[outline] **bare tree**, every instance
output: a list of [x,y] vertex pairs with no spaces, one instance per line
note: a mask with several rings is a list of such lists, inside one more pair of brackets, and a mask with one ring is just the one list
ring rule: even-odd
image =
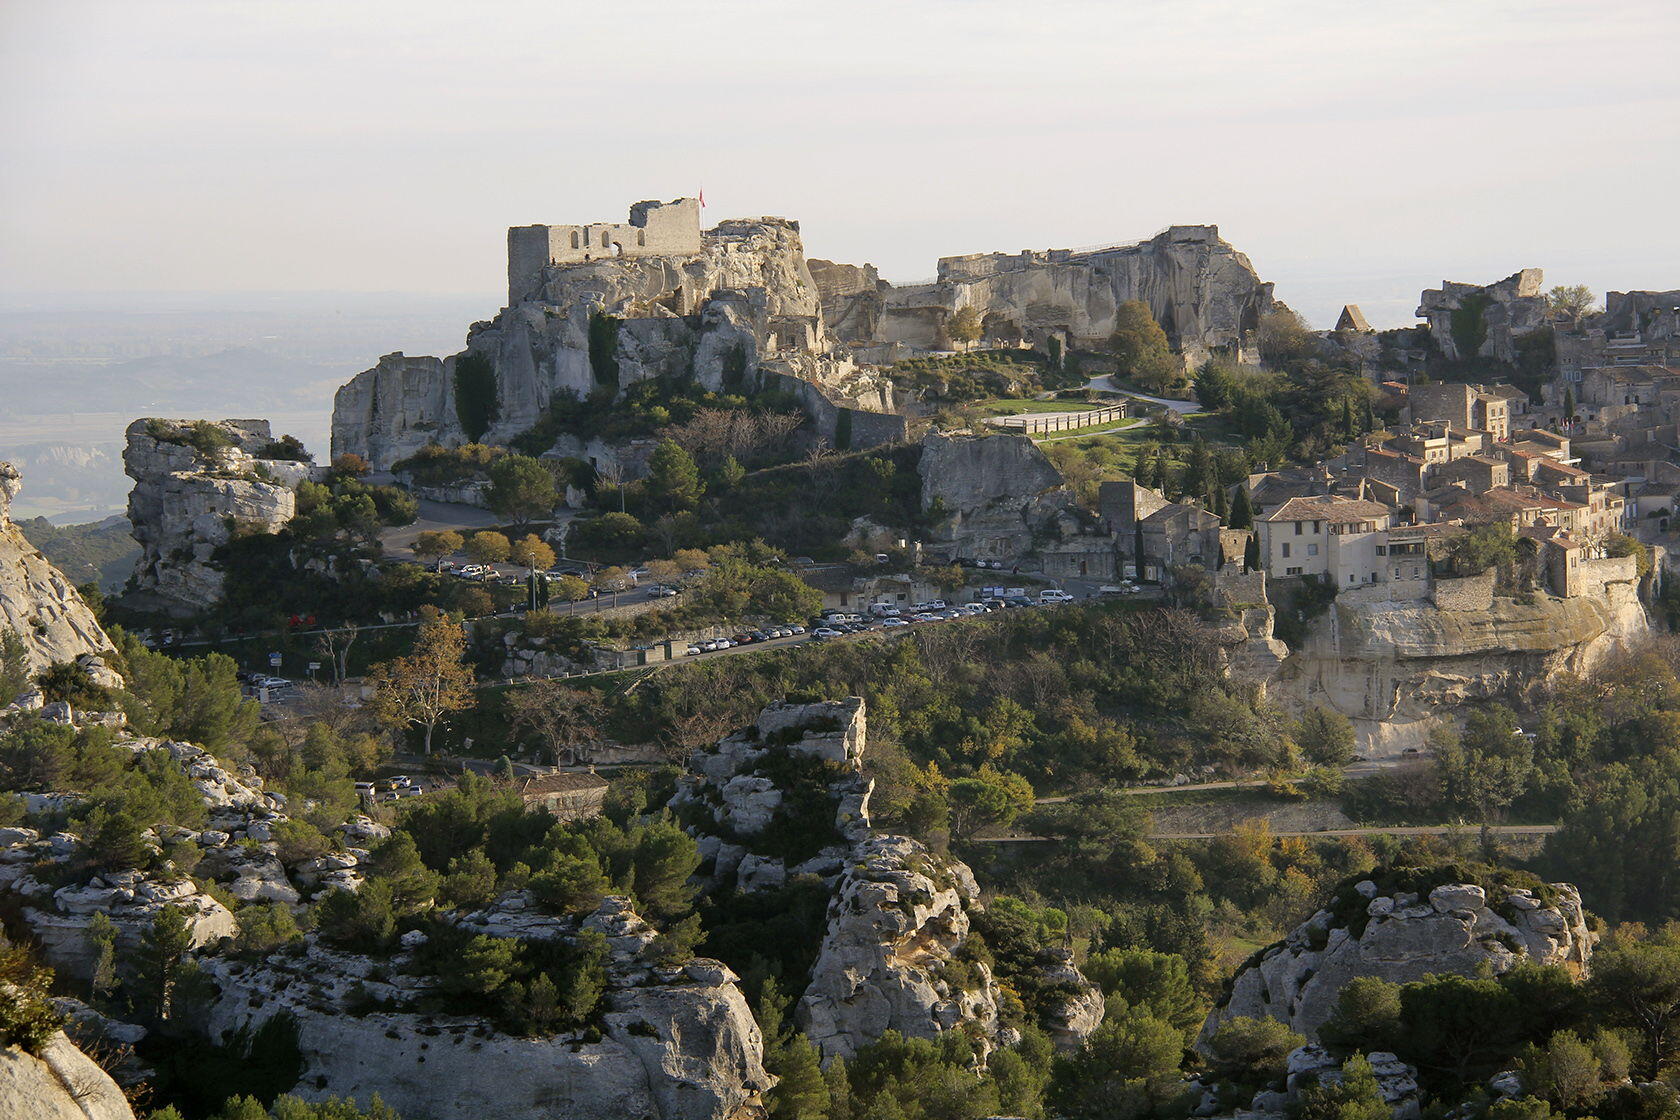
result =
[[359,626],[348,623],[341,627],[323,631],[317,638],[315,644],[317,650],[328,658],[333,668],[334,684],[342,684],[348,675],[348,658],[350,649],[359,635]]
[[539,741],[557,765],[565,763],[576,764],[589,761],[601,739],[600,724],[605,714],[605,706],[596,692],[568,687],[559,681],[539,680],[511,692],[507,702],[513,726],[531,735]]

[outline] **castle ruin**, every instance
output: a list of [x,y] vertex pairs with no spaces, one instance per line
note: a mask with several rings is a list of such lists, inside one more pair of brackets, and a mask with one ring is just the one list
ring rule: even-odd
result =
[[699,200],[693,198],[680,198],[670,202],[642,201],[630,207],[628,222],[579,225],[529,225],[508,228],[508,306],[514,306],[538,292],[546,267],[574,264],[606,259],[695,256],[702,252]]

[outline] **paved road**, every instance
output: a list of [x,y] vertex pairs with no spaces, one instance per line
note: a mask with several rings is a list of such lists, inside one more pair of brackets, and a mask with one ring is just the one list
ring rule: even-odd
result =
[[496,525],[500,519],[490,511],[467,505],[420,500],[418,518],[409,525],[386,529],[379,536],[386,555],[412,559],[411,547],[415,539],[424,532],[454,529],[465,534]]
[[1167,408],[1173,411],[1185,414],[1202,411],[1202,406],[1198,402],[1151,396],[1121,387],[1114,382],[1112,375],[1105,375],[1089,378],[1088,387],[1093,390],[1119,394]]
[[[1420,836],[1473,832],[1481,833],[1481,825],[1440,825],[1436,826],[1396,826],[1302,831],[1272,830],[1271,835],[1278,837],[1308,837],[1341,838],[1369,835]],[[1559,825],[1501,825],[1488,827],[1486,831],[1498,835],[1521,835],[1528,836],[1549,835],[1559,831]],[[1152,839],[1208,839],[1229,834],[1228,833],[1151,833]]]
[[[1412,836],[1444,835],[1482,831],[1479,825],[1440,825],[1436,826],[1379,826],[1363,828],[1312,830],[1271,830],[1272,837],[1345,838],[1374,835]],[[1556,825],[1500,825],[1487,828],[1491,834],[1510,836],[1541,836],[1556,833],[1560,827]],[[1054,838],[1030,835],[994,837],[974,837],[974,842],[999,844],[1020,843],[1055,843]],[[1227,832],[1173,833],[1151,832],[1148,838],[1156,840],[1200,840],[1217,838],[1231,834]]]
[[[1244,778],[1178,785],[1155,785],[1116,787],[1123,794],[1131,795],[1188,793],[1229,789],[1264,789],[1269,783],[1267,779]],[[1403,765],[1419,761],[1422,756],[1414,754],[1389,756],[1371,759],[1359,759],[1342,769],[1343,780],[1362,780],[1374,777]],[[1040,805],[1070,801],[1071,795],[1060,795],[1035,799]]]

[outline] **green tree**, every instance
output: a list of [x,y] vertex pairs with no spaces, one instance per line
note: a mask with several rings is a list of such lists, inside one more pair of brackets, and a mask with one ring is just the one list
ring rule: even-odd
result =
[[1578,285],[1557,285],[1549,291],[1546,297],[1549,311],[1566,316],[1571,320],[1572,326],[1578,327],[1581,319],[1592,310],[1596,302],[1596,296],[1588,286]]
[[951,782],[949,790],[951,813],[950,820],[953,836],[967,840],[979,829],[992,826],[1006,826],[1034,806],[1034,792],[1030,783],[1018,774],[996,769],[989,763],[983,763],[974,777],[957,779]]
[[1608,946],[1595,953],[1587,990],[1604,1022],[1635,1032],[1640,1041],[1634,1068],[1640,1078],[1653,1078],[1680,1046],[1680,948],[1662,942]]
[[184,978],[194,969],[187,956],[193,946],[192,928],[180,906],[165,906],[157,912],[151,925],[142,935],[134,956],[132,981],[128,988],[130,995],[141,1014],[153,1020],[167,1022],[175,1017]]
[[1390,1120],[1392,1111],[1384,1099],[1370,1062],[1364,1055],[1355,1054],[1343,1064],[1340,1079],[1322,1080],[1301,1090],[1296,1115],[1297,1120]]
[[2,628],[0,632],[0,706],[8,704],[28,689],[30,682],[29,664],[27,647],[18,633],[8,628]]
[[1087,977],[1102,986],[1105,995],[1122,999],[1127,1007],[1141,1010],[1186,1032],[1199,1025],[1205,1017],[1203,1004],[1195,989],[1186,961],[1181,956],[1144,949],[1110,948],[1091,955],[1081,969]]
[[983,321],[979,309],[971,304],[957,310],[947,319],[946,332],[950,339],[964,349],[980,340],[983,335]]
[[1560,1109],[1572,1111],[1591,1107],[1602,1093],[1600,1062],[1593,1049],[1574,1032],[1565,1030],[1554,1033],[1544,1046],[1528,1046],[1519,1061],[1524,1083],[1532,1093],[1545,1098]]
[[509,519],[515,526],[522,527],[532,520],[549,516],[560,502],[561,495],[552,472],[539,460],[525,455],[506,455],[494,461],[489,468],[490,486],[486,498],[491,509]]
[[697,503],[704,489],[699,469],[690,453],[673,440],[667,439],[659,443],[649,460],[648,492],[659,503],[670,510],[683,510],[691,508]]
[[1110,349],[1114,352],[1123,375],[1131,378],[1147,390],[1157,392],[1170,389],[1184,378],[1184,365],[1173,353],[1168,339],[1147,304],[1138,300],[1129,300],[1120,304],[1115,313],[1115,328],[1110,340]]
[[422,531],[414,540],[411,550],[416,557],[434,567],[444,558],[461,551],[465,543],[462,534],[453,530]]
[[90,919],[87,935],[94,948],[94,961],[89,983],[90,992],[95,999],[109,999],[115,991],[118,981],[116,969],[116,926],[105,913],[98,912]]
[[469,558],[477,563],[486,565],[507,561],[511,551],[511,543],[506,535],[498,532],[485,530],[474,533],[466,542],[465,550]]
[[1319,766],[1335,767],[1344,766],[1355,758],[1356,735],[1351,721],[1339,713],[1318,705],[1304,712],[1293,728],[1295,741],[1310,761]]
[[1325,1045],[1341,1049],[1371,1052],[1397,1050],[1401,1043],[1401,1006],[1399,985],[1373,977],[1355,977],[1340,989],[1335,1012],[1320,1029],[1319,1038]]
[[1279,1080],[1285,1069],[1288,1053],[1305,1043],[1303,1038],[1275,1019],[1236,1017],[1221,1025],[1207,1041],[1207,1053],[1210,1066],[1217,1075],[1241,1085],[1258,1087]]
[[828,1114],[829,1094],[815,1047],[787,1021],[786,1013],[792,998],[782,994],[774,977],[768,977],[762,983],[754,1014],[764,1039],[764,1063],[767,1070],[780,1080],[765,1096],[770,1117],[785,1117],[789,1120],[825,1120]]
[[1139,1011],[1128,1011],[1099,1025],[1077,1052],[1056,1065],[1047,1100],[1056,1114],[1074,1120],[1144,1120],[1181,1091],[1179,1070],[1185,1039],[1183,1032],[1164,1021]]
[[1236,489],[1231,504],[1229,519],[1229,527],[1235,529],[1253,529],[1253,514],[1251,501],[1248,495],[1246,486],[1238,485]]

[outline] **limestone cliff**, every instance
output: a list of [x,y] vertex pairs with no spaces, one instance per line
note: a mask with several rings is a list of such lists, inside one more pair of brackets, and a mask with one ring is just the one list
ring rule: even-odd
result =
[[134,1115],[121,1089],[104,1070],[59,1032],[50,1039],[37,1057],[12,1046],[0,1049],[0,1120],[134,1120]]
[[1459,604],[1446,598],[1386,599],[1379,590],[1343,594],[1310,627],[1303,648],[1287,657],[1275,680],[1277,698],[1297,704],[1329,706],[1354,721],[1363,755],[1378,756],[1422,746],[1433,721],[1467,701],[1517,697],[1561,673],[1585,674],[1605,655],[1648,632],[1648,621],[1633,580],[1606,581],[1590,593],[1566,599],[1537,594],[1527,601],[1487,594],[1473,603]]
[[[10,630],[23,640],[30,669],[37,670],[111,649],[111,642],[73,585],[23,535],[9,517],[9,506],[21,485],[20,473],[9,463],[0,461],[0,629]],[[15,697],[0,696],[0,708],[6,707]]]
[[[749,727],[695,754],[671,806],[697,836],[709,888],[749,892],[778,889],[797,876],[816,876],[830,891],[825,935],[796,1013],[803,1028],[825,1057],[849,1057],[889,1028],[910,1037],[932,1038],[947,1030],[966,1028],[983,1059],[1002,1039],[999,986],[971,940],[971,914],[981,908],[978,887],[968,866],[906,837],[874,833],[868,806],[872,783],[862,772],[866,743],[866,711],[860,697],[841,701],[772,704]],[[1042,961],[1048,984],[1070,993],[1045,1024],[1057,1041],[1072,1046],[1089,1034],[1101,1020],[1102,994],[1067,958]],[[812,837],[811,850],[787,851],[788,835]],[[806,978],[789,978],[788,989],[797,992]],[[784,838],[774,846],[763,841],[770,835]]]
[[1465,360],[1480,356],[1514,364],[1518,357],[1517,342],[1522,336],[1546,326],[1548,310],[1542,269],[1524,269],[1498,282],[1483,286],[1446,281],[1441,288],[1423,291],[1416,314],[1425,320],[1432,339],[1447,360]]
[[[762,1064],[762,1037],[731,971],[717,962],[698,958],[675,968],[652,963],[648,951],[656,933],[619,898],[608,898],[580,927],[603,933],[609,946],[607,1008],[598,1029],[527,1038],[494,1032],[480,1019],[406,1010],[409,1003],[429,990],[428,978],[405,973],[406,952],[385,963],[331,950],[310,939],[302,953],[278,953],[253,965],[223,958],[205,962],[221,993],[208,1018],[213,1038],[286,1011],[296,1018],[305,1070],[296,1093],[308,1099],[347,1095],[366,1103],[375,1093],[407,1120],[479,1120],[486,1117],[660,1117],[664,1120],[755,1120],[763,1116],[761,1094],[774,1083]],[[571,937],[581,924],[539,914],[518,894],[503,897],[492,909],[459,919],[474,934],[534,940]],[[380,1009],[367,1012],[370,996]]]
[[1586,969],[1593,945],[1576,888],[1562,883],[1534,889],[1504,883],[1476,884],[1449,882],[1383,890],[1376,880],[1344,884],[1334,901],[1282,940],[1257,954],[1233,979],[1228,996],[1212,1011],[1203,1029],[1203,1040],[1234,1017],[1273,1017],[1311,1039],[1334,1011],[1340,988],[1357,977],[1372,977],[1396,983],[1413,982],[1433,973],[1472,976],[1488,971],[1498,976],[1523,961],[1564,966],[1581,973]]
[[470,328],[465,352],[442,359],[392,354],[339,389],[334,406],[332,453],[360,453],[381,470],[432,442],[453,446],[468,440],[457,409],[456,374],[465,361],[494,373],[494,419],[482,439],[502,443],[534,426],[557,396],[581,398],[608,386],[615,390],[652,377],[692,378],[708,390],[742,391],[757,385],[764,363],[813,387],[821,396],[845,407],[881,411],[891,408],[891,390],[845,359],[828,356],[833,341],[823,325],[817,287],[806,263],[797,222],[770,217],[726,221],[699,235],[699,253],[610,257],[545,265],[534,284],[493,319]]
[[213,560],[214,551],[239,531],[275,532],[295,515],[295,487],[313,473],[309,464],[261,458],[262,451],[274,440],[266,420],[183,421],[148,418],[134,421],[126,430],[125,471],[134,481],[127,512],[142,553],[136,572],[135,589],[166,609],[193,611],[214,605],[222,598],[225,576]]
[[958,308],[978,308],[991,338],[1022,338],[1037,345],[1054,336],[1073,346],[1100,346],[1113,334],[1118,305],[1129,300],[1145,301],[1174,344],[1194,363],[1203,360],[1213,348],[1247,345],[1272,303],[1272,285],[1261,281],[1249,260],[1220,237],[1217,226],[1174,226],[1144,242],[1095,249],[983,254],[941,258],[936,283],[897,288],[879,283],[868,266],[858,270],[823,262],[824,312],[829,326],[845,341],[864,344],[902,343],[925,348],[949,348],[944,324]]
[[919,465],[923,510],[938,515],[933,535],[936,545],[944,545],[955,554],[1015,561],[1031,549],[1035,535],[1054,529],[1064,536],[1076,530],[1071,494],[1065,489],[1062,475],[1029,437],[1020,434],[954,435],[933,432],[924,437]]

